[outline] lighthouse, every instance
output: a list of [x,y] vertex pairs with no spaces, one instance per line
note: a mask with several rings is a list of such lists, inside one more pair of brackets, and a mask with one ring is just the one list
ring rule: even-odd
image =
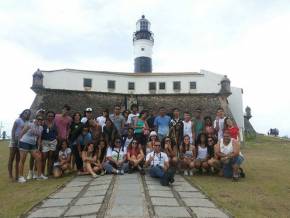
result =
[[152,72],[152,50],[154,42],[153,34],[150,30],[150,22],[146,19],[144,15],[142,15],[141,19],[139,19],[136,23],[136,33],[135,31],[133,35],[134,57],[134,72],[137,73],[148,73]]

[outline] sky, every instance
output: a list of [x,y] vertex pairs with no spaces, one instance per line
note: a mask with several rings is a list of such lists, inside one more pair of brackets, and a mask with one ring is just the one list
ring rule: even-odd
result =
[[135,30],[136,21],[144,14],[150,20],[155,42],[153,50],[153,72],[198,72],[202,69],[221,74],[225,74],[230,78],[232,86],[244,88],[243,100],[244,108],[249,105],[252,110],[252,116],[251,123],[258,132],[265,133],[271,128],[278,127],[281,136],[290,135],[290,96],[290,63],[290,5],[288,0],[148,0],[144,1],[128,0],[61,0],[0,0],[0,92],[1,96],[0,117],[0,128],[9,132],[14,121],[22,110],[30,107],[35,96],[34,92],[30,89],[32,82],[32,75],[38,68],[42,70],[51,70],[67,68],[92,70],[117,71],[133,72],[133,54],[132,35]]

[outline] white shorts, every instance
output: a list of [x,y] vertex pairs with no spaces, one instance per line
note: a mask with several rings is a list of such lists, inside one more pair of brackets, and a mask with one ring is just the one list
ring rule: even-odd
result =
[[52,141],[47,140],[43,140],[42,143],[42,152],[47,153],[45,152],[54,151],[56,150],[57,143],[57,140],[56,139]]

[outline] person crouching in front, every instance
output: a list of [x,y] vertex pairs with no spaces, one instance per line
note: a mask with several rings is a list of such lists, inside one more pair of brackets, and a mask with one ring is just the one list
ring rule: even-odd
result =
[[166,186],[170,185],[169,184],[174,182],[174,175],[175,173],[173,169],[169,167],[169,159],[166,153],[162,152],[161,151],[161,143],[158,141],[156,141],[153,147],[153,151],[147,154],[146,159],[146,166],[150,166],[149,172],[150,176],[155,178],[159,178],[160,180],[161,185]]

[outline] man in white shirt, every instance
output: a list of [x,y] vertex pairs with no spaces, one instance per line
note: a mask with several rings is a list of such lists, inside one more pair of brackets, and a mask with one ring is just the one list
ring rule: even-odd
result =
[[169,160],[167,154],[163,152],[161,152],[161,145],[159,141],[156,141],[153,147],[153,151],[147,154],[146,159],[146,166],[150,166],[149,172],[150,176],[155,178],[159,178],[160,180],[161,185],[166,186],[170,185],[169,184],[174,182],[174,170],[169,168]]
[[225,117],[224,116],[224,112],[223,108],[218,108],[217,111],[216,116],[217,114],[217,116],[214,122],[214,127],[218,135],[218,139],[219,141],[223,138],[224,122]]
[[132,104],[131,109],[132,112],[130,113],[128,117],[128,121],[127,121],[130,126],[131,126],[133,125],[136,118],[138,118],[139,115],[138,110],[138,105],[136,104]]
[[107,109],[103,110],[102,115],[102,116],[97,117],[96,121],[97,121],[100,126],[102,127],[102,132],[103,130],[103,126],[104,128],[107,119],[109,115],[109,111],[110,110]]

